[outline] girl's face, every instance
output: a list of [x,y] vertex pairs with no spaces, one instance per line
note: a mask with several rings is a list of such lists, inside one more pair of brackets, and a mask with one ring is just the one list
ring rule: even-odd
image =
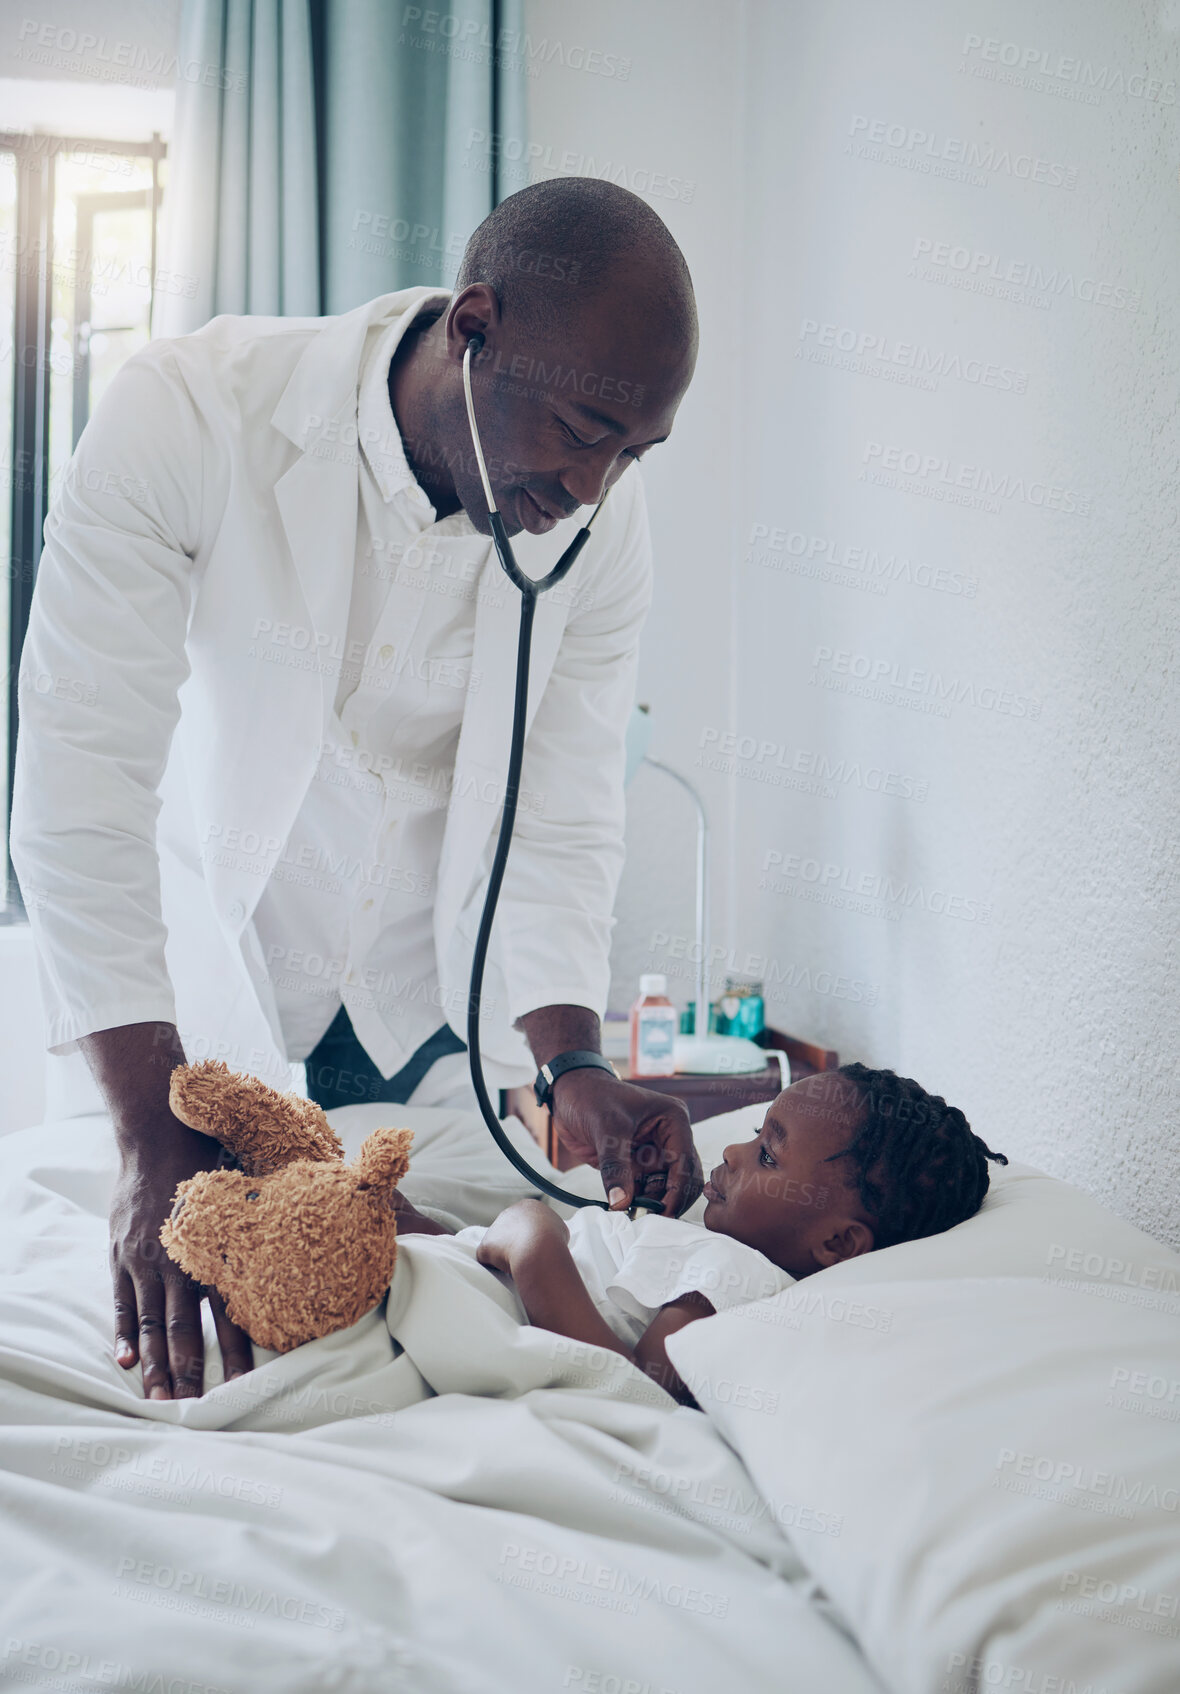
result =
[[807,1078],[783,1091],[768,1108],[762,1128],[752,1140],[728,1146],[705,1186],[704,1226],[752,1246],[796,1279],[873,1248],[873,1224],[838,1157],[851,1142],[865,1111],[857,1087],[832,1071]]

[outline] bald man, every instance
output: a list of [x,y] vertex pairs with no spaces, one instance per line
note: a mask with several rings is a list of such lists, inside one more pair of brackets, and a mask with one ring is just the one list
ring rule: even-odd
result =
[[[697,320],[686,262],[658,215],[634,194],[590,178],[534,184],[502,203],[470,239],[453,292],[410,288],[331,319],[217,318],[194,335],[152,344],[122,367],[87,426],[50,514],[24,656],[12,850],[35,934],[51,1052],[83,1052],[112,1115],[122,1161],[110,1215],[117,1358],[155,1399],[200,1395],[203,1379],[202,1294],[164,1256],[157,1237],[178,1182],[216,1163],[218,1148],[171,1116],[167,1083],[175,1066],[210,1054],[285,1087],[293,1061],[305,1063],[308,1093],[326,1107],[365,1100],[464,1103],[466,985],[507,770],[519,601],[498,569],[465,410],[461,363],[472,337],[482,337],[472,387],[495,500],[528,575],[545,572],[577,530],[572,515],[613,491],[571,576],[538,603],[519,823],[489,954],[481,1045],[489,1082],[504,1088],[557,1061],[552,1106],[571,1143],[598,1164],[612,1206],[624,1208],[643,1190],[675,1215],[694,1200],[702,1179],[684,1107],[597,1066],[613,901],[622,860],[624,734],[633,703],[638,636],[651,596],[650,546],[636,461],[667,438],[696,363]],[[226,1376],[251,1368],[250,1346],[210,1295]]]

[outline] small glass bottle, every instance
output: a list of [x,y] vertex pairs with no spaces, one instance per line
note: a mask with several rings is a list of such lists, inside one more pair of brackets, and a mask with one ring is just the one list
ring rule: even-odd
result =
[[719,1032],[756,1040],[766,1025],[762,982],[753,977],[731,976],[726,977],[725,992],[717,1003]]
[[674,1045],[679,1019],[675,1008],[666,995],[666,977],[660,973],[647,973],[640,976],[639,995],[630,1011],[630,1075],[635,1076],[664,1076],[674,1074]]

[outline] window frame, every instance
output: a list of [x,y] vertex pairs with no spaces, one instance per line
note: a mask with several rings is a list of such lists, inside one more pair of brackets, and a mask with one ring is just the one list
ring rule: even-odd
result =
[[[12,337],[13,359],[8,652],[6,685],[8,703],[4,816],[5,899],[0,909],[0,926],[25,921],[25,911],[8,850],[18,722],[18,674],[43,542],[43,530],[49,503],[49,431],[54,207],[57,159],[63,152],[88,151],[127,157],[147,157],[151,160],[152,184],[146,191],[150,220],[149,336],[155,303],[160,200],[159,166],[169,150],[158,131],[147,140],[126,141],[0,130],[0,154],[13,154],[16,178],[14,291]],[[21,262],[25,254],[36,255],[36,264]]]

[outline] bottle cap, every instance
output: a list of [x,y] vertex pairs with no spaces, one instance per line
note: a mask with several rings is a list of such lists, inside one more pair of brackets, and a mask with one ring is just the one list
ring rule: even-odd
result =
[[662,973],[645,973],[640,976],[639,983],[640,996],[664,996],[666,992],[666,976]]
[[736,996],[761,995],[763,987],[762,981],[754,976],[732,975],[727,975],[725,981],[725,995],[730,996]]

